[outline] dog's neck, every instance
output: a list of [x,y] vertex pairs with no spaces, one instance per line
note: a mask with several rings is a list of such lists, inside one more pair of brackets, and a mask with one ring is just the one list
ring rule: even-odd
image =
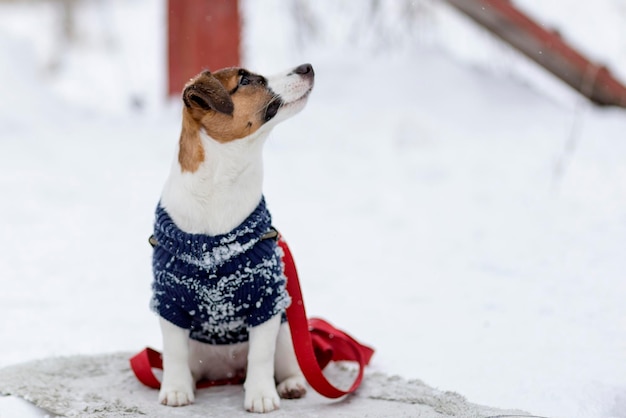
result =
[[200,130],[199,134],[204,153],[204,160],[193,173],[182,169],[179,157],[175,159],[170,175],[165,185],[161,199],[161,204],[179,228],[188,233],[215,235],[228,233],[238,226],[254,211],[262,196],[263,169],[262,148],[269,132],[258,132],[254,135],[227,143],[219,143],[208,136],[204,131]]

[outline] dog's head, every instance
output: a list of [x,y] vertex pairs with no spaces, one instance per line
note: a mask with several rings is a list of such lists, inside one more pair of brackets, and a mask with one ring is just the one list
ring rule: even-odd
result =
[[314,83],[314,72],[311,64],[304,64],[281,74],[267,78],[240,68],[226,68],[213,73],[204,71],[189,81],[185,87],[183,94],[185,109],[194,121],[201,125],[209,136],[219,142],[226,142],[246,137],[254,133],[265,125],[273,125],[295,114],[303,108]]
[[[314,84],[314,72],[311,64],[304,64],[285,72],[268,78],[241,68],[226,68],[213,73],[205,71],[192,78],[185,86],[182,97],[184,105],[183,116],[183,131],[181,135],[181,154],[179,158],[184,171],[194,171],[201,162],[199,144],[194,138],[202,131],[214,141],[225,143],[238,140],[266,132],[278,123],[296,114],[304,107]],[[191,159],[192,165],[184,161]]]

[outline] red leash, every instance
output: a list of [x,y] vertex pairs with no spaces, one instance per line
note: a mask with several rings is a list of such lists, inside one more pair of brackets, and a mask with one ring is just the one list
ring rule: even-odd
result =
[[[284,252],[283,260],[287,282],[287,290],[292,299],[291,305],[287,310],[287,316],[291,332],[297,359],[304,376],[313,389],[322,395],[329,398],[338,398],[356,390],[362,381],[365,366],[368,364],[374,352],[371,348],[361,344],[342,331],[335,328],[322,319],[313,318],[307,322],[306,313],[298,276],[293,257],[285,240],[281,236],[278,243]],[[338,389],[329,382],[321,371],[331,360],[340,361],[356,361],[359,365],[358,376],[348,391]]]
[[[304,376],[312,388],[322,395],[329,398],[338,398],[355,391],[361,383],[365,367],[369,362],[375,350],[358,342],[344,332],[337,329],[324,320],[317,318],[307,319],[296,267],[291,253],[285,240],[281,236],[278,242],[284,253],[283,260],[287,282],[287,290],[293,300],[286,313],[291,332],[297,359]],[[154,374],[152,369],[162,369],[162,358],[160,352],[147,348],[134,356],[130,360],[131,367],[139,381],[151,388],[160,388],[160,382]],[[359,371],[357,377],[351,387],[345,391],[337,388],[329,382],[323,374],[322,369],[331,361],[355,361],[359,366]],[[203,380],[197,383],[196,388],[204,388],[212,386],[230,384],[243,384],[244,377],[214,381]]]

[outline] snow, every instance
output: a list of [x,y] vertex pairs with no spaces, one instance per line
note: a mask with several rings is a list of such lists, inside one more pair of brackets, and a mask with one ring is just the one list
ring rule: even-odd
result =
[[[3,389],[35,401],[45,411],[37,410],[27,417],[43,417],[46,411],[54,416],[90,418],[113,417],[137,417],[168,418],[175,416],[191,418],[224,417],[250,417],[249,413],[242,408],[242,385],[226,385],[196,392],[194,403],[183,408],[167,408],[154,401],[155,390],[141,385],[128,370],[128,359],[132,354],[128,352],[109,354],[38,360],[3,369],[2,379]],[[327,399],[316,393],[309,393],[302,399],[281,401],[279,410],[272,412],[271,416],[277,418],[298,416],[307,418],[332,417],[398,417],[449,418],[453,417],[476,418],[503,416],[523,418],[519,411],[495,409],[470,403],[458,394],[434,389],[417,380],[407,380],[382,374],[368,372],[357,393],[340,399]],[[325,376],[338,387],[347,388],[354,380],[357,371],[341,363],[331,363],[325,370]],[[0,398],[0,406],[5,399],[14,401],[18,398]]]
[[[246,66],[266,74],[309,61],[316,67],[316,87],[305,111],[275,129],[266,147],[265,195],[276,225],[287,238],[297,261],[309,315],[324,317],[377,349],[371,370],[421,380],[440,389],[454,391],[479,404],[525,410],[541,416],[593,418],[626,417],[626,259],[622,253],[626,240],[626,115],[622,109],[596,109],[446,7],[422,0],[415,32],[395,24],[391,6],[370,26],[368,13],[347,2],[317,2],[306,10],[320,32],[297,37],[291,15],[297,2],[243,1]],[[56,37],[54,4],[9,3],[0,5],[0,219],[1,328],[0,367],[52,356],[138,351],[146,345],[161,347],[157,321],[149,309],[151,273],[148,239],[160,191],[168,172],[180,126],[178,102],[164,102],[164,3],[138,0],[80,3],[80,43],[63,50]],[[624,2],[604,0],[573,8],[564,0],[524,1],[518,3],[546,22],[554,22],[563,34],[625,79]]]

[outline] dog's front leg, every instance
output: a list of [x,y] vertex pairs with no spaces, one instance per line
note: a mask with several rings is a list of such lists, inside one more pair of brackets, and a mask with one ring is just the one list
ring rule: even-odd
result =
[[306,392],[306,381],[299,367],[295,352],[291,334],[289,324],[286,322],[281,324],[277,340],[275,359],[275,375],[278,383],[277,390],[281,398],[291,399],[300,398],[304,396]]
[[245,393],[245,397],[244,406],[247,411],[260,413],[269,412],[279,408],[280,400],[275,386],[274,375],[274,358],[277,338],[281,320],[281,315],[279,314],[264,323],[249,330],[249,345],[247,375],[244,385]]
[[179,327],[160,317],[160,323],[163,340],[163,378],[159,395],[159,402],[165,405],[172,406],[181,406],[189,404],[194,401],[194,383],[189,366],[189,331]]

